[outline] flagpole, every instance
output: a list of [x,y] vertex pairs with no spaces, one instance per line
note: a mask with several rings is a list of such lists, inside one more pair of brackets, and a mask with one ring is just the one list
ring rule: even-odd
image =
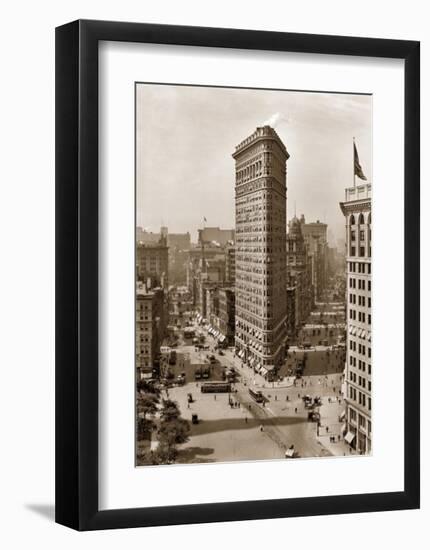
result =
[[355,168],[355,137],[353,137],[353,186],[355,189],[356,185]]

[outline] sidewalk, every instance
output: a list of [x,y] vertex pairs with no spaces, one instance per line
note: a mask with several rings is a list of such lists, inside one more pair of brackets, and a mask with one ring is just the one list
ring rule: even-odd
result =
[[[338,400],[330,402],[329,404],[327,396],[323,398],[323,403],[320,407],[321,421],[321,426],[319,429],[318,441],[335,456],[350,456],[358,454],[344,441],[343,435],[341,432],[343,422],[339,421],[339,416],[343,409],[344,405],[344,401],[340,404]],[[335,436],[335,442],[330,442],[330,436]]]

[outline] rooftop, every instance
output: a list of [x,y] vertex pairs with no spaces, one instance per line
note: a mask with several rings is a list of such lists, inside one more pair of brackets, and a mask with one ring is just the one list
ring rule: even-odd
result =
[[268,139],[275,139],[287,157],[288,160],[289,155],[285,146],[276,131],[270,126],[266,125],[261,127],[257,127],[255,131],[249,136],[241,142],[235,147],[235,152],[233,155],[233,157],[240,152],[245,149],[250,145],[254,143],[259,140]]
[[372,195],[372,184],[368,182],[361,184],[357,185],[345,189],[345,202],[349,202],[357,200],[371,199]]

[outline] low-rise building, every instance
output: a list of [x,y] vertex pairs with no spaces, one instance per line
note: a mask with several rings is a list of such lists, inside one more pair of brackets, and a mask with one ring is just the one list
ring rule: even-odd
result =
[[145,284],[138,282],[136,292],[136,367],[140,378],[152,378],[158,367],[160,348],[165,332],[167,319],[165,313],[165,303],[164,290],[161,288],[147,289]]

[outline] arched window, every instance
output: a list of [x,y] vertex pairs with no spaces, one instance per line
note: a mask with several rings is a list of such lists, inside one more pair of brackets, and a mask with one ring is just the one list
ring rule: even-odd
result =
[[361,224],[359,225],[364,224],[364,217],[362,213],[361,213],[359,217],[359,224]]
[[370,226],[372,222],[371,218],[371,214],[370,211],[368,215],[367,222]]
[[351,215],[350,220],[350,225],[355,225],[355,219],[354,215]]

